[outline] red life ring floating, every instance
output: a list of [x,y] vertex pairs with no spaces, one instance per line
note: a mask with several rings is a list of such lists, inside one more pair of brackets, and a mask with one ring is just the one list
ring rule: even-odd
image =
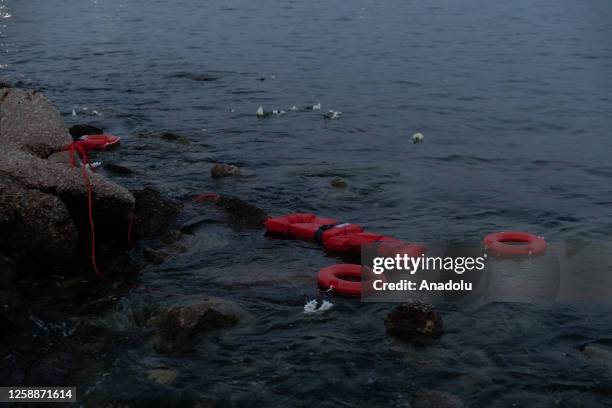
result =
[[290,227],[291,225],[300,223],[313,224],[320,226],[328,224],[334,224],[338,221],[328,218],[320,218],[310,213],[296,213],[287,215],[269,218],[265,223],[268,232],[277,233],[286,235],[290,233]]
[[403,242],[394,238],[374,233],[357,231],[345,234],[338,234],[329,238],[324,241],[324,245],[326,249],[334,251],[345,252],[351,251],[354,252],[359,253],[364,245],[373,244],[391,243],[396,244],[401,244]]
[[[369,282],[371,279],[371,274],[366,273],[368,269],[356,264],[337,264],[321,269],[318,273],[318,284],[321,289],[326,290],[332,288],[334,292],[345,295],[352,296],[360,296],[362,293],[362,287],[364,283],[362,279],[364,275],[370,275]],[[384,275],[380,275],[375,278],[385,281]]]
[[117,136],[106,134],[100,134],[98,135],[86,135],[81,137],[76,143],[82,146],[85,150],[89,151],[94,150],[105,150],[119,145],[121,138]]
[[497,256],[519,256],[540,255],[546,252],[547,243],[543,237],[523,232],[515,231],[506,231],[487,235],[483,240],[483,245],[485,252]]
[[336,219],[318,217],[313,214],[307,213],[296,213],[283,216],[269,218],[265,223],[268,232],[284,234],[303,239],[324,242],[331,237],[352,232],[361,232],[364,228],[355,224],[340,224]]

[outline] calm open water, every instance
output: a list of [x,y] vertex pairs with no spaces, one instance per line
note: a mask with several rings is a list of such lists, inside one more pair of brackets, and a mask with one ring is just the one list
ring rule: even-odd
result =
[[[121,150],[99,157],[131,167],[140,177],[115,179],[130,188],[147,181],[175,197],[209,191],[238,196],[276,214],[305,210],[362,224],[372,230],[416,242],[478,240],[488,232],[512,228],[542,234],[551,241],[608,240],[612,218],[612,2],[555,0],[505,2],[467,1],[241,1],[76,0],[52,1],[0,0],[0,73],[24,86],[42,89],[61,110],[68,124],[95,123],[124,138]],[[597,307],[522,307],[502,304],[478,307],[443,306],[447,334],[432,347],[415,349],[386,337],[381,320],[391,305],[366,305],[317,293],[316,271],[338,260],[327,256],[313,244],[264,238],[262,231],[209,226],[187,238],[188,251],[146,271],[142,279],[148,286],[186,295],[218,295],[236,300],[255,316],[253,321],[204,341],[196,355],[160,355],[141,343],[122,346],[108,360],[107,375],[89,389],[91,401],[128,398],[134,394],[211,400],[243,406],[403,406],[417,387],[453,392],[473,406],[601,406],[610,402],[611,372],[586,360],[577,348],[591,341],[612,339],[611,311]],[[230,162],[256,174],[251,178],[213,181],[208,174],[214,162]],[[152,364],[176,368],[180,374],[170,386],[155,385],[142,374]],[[134,293],[122,300],[116,313],[141,305],[167,302],[162,295]],[[337,305],[325,315],[305,316],[301,307],[311,298],[329,298]],[[138,137],[139,133],[171,131],[188,137],[189,145]],[[260,104],[267,110],[285,109],[286,115],[258,120],[254,114]],[[349,182],[346,190],[331,189],[328,181],[339,176]],[[324,120],[322,114],[330,109],[343,112],[340,120]],[[421,130],[426,142],[413,146],[410,136]],[[121,331],[143,331],[136,325],[123,325]],[[322,111],[302,109],[320,102]]]

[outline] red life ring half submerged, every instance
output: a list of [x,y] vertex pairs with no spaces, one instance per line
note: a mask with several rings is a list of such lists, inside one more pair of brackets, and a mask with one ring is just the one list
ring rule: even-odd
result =
[[[368,272],[368,268],[355,264],[336,264],[321,269],[318,273],[318,283],[320,288],[324,290],[329,290],[330,288],[337,293],[349,296],[358,296],[362,295],[362,289],[367,289],[371,286],[367,283],[373,281],[374,277],[373,273]],[[374,279],[385,280],[384,275],[379,275]],[[364,281],[364,277],[369,278]]]
[[483,246],[485,253],[500,257],[507,256],[520,256],[541,255],[545,253],[547,244],[543,237],[523,232],[515,231],[505,231],[489,234],[483,240]]

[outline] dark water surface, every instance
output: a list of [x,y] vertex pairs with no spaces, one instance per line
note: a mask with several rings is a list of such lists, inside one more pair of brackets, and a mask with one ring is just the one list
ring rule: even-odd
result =
[[[131,167],[140,177],[116,179],[131,188],[145,180],[175,197],[209,191],[238,196],[276,214],[306,210],[362,224],[372,230],[414,241],[479,240],[488,232],[510,228],[543,234],[549,241],[607,240],[612,223],[612,3],[603,0],[490,2],[482,1],[310,1],[302,2],[90,0],[38,1],[0,0],[0,75],[44,91],[61,110],[68,124],[95,122],[124,137],[122,149],[99,158]],[[443,306],[447,334],[430,348],[416,349],[387,338],[381,321],[390,305],[364,305],[356,301],[329,297],[336,306],[325,315],[303,315],[303,304],[311,298],[329,298],[316,290],[316,271],[338,260],[324,255],[314,244],[265,238],[261,231],[206,226],[187,239],[188,251],[146,271],[142,281],[150,287],[186,295],[218,295],[234,299],[254,315],[254,321],[206,340],[195,355],[157,355],[149,346],[127,345],[108,358],[108,370],[95,385],[82,385],[91,398],[122,399],[134,394],[216,400],[243,406],[404,406],[415,388],[441,389],[459,395],[472,406],[602,406],[610,402],[611,372],[588,361],[576,348],[592,341],[612,338],[609,310],[592,307],[526,307],[506,305],[475,307]],[[213,162],[231,162],[256,173],[250,178],[215,181],[208,176]],[[152,364],[177,368],[179,376],[170,386],[155,385],[143,373]],[[116,315],[137,305],[169,301],[165,296],[135,292],[121,301]],[[136,136],[144,132],[173,131],[189,138],[189,145]],[[259,120],[254,114],[258,107],[287,110],[286,115]],[[329,181],[339,176],[349,182],[346,190],[331,189]],[[325,121],[322,114],[330,109],[342,111],[341,119]],[[413,146],[410,136],[419,130],[425,134],[425,143]],[[302,109],[320,102],[322,111]],[[124,330],[142,330],[127,321]]]

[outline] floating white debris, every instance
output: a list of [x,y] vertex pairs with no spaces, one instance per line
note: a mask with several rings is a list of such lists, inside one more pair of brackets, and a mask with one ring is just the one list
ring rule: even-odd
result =
[[262,106],[259,106],[259,107],[256,112],[256,116],[259,117],[264,117],[265,115],[265,114],[264,110]]
[[324,300],[318,310],[319,312],[323,312],[328,310],[332,308],[334,305],[334,304],[326,300]]
[[75,109],[73,106],[72,112],[72,116],[77,116],[77,114]]
[[317,309],[318,302],[317,301],[313,299],[313,300],[307,302],[304,306],[304,313],[306,314],[315,313]]
[[294,105],[289,109],[292,111],[296,111],[299,109]]
[[412,138],[413,144],[417,144],[423,142],[424,136],[422,133],[418,132],[412,136]]
[[321,104],[320,102],[312,106],[312,110],[320,110],[321,108]]
[[334,306],[334,304],[326,300],[322,301],[321,305],[319,307],[317,300],[314,299],[309,301],[304,305],[304,313],[307,314],[317,313],[324,312],[330,309]]
[[339,119],[343,112],[330,110],[323,116],[327,119],[336,120],[334,119]]
[[286,113],[284,110],[274,110],[273,109],[272,114],[277,115],[282,115]]

